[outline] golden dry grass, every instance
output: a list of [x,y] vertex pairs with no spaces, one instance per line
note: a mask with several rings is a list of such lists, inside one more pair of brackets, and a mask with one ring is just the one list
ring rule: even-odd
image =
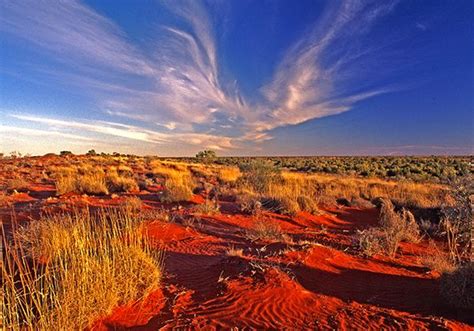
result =
[[425,184],[399,181],[390,181],[379,179],[364,179],[352,177],[344,177],[325,175],[317,175],[285,172],[282,174],[285,182],[271,184],[269,190],[270,195],[276,197],[289,197],[296,200],[298,196],[306,196],[318,200],[322,198],[326,200],[331,199],[335,200],[341,198],[347,198],[349,201],[360,198],[371,200],[375,198],[386,198],[390,199],[396,203],[404,206],[425,208],[438,207],[445,203],[449,192],[443,185],[423,183]]
[[216,169],[217,177],[222,183],[232,183],[236,181],[241,175],[241,174],[240,170],[236,167],[219,167]]
[[192,192],[195,185],[194,181],[188,168],[186,165],[178,163],[160,162],[152,162],[152,170],[155,175],[163,178],[164,182],[165,191],[163,195],[163,200],[168,202],[183,201],[191,199],[193,194]]
[[440,250],[436,250],[435,252],[429,254],[423,255],[420,259],[420,263],[432,270],[436,271],[440,273],[448,273],[454,271],[456,267],[447,254],[446,254]]
[[57,194],[60,195],[72,192],[90,194],[94,195],[107,194],[114,192],[131,192],[139,190],[138,185],[134,178],[130,174],[124,173],[120,175],[116,168],[111,168],[106,171],[100,167],[96,167],[90,164],[82,164],[81,166],[73,167],[62,167],[53,169]]
[[133,177],[131,177],[132,172],[121,172],[121,174],[115,170],[109,170],[106,176],[106,181],[107,187],[109,192],[129,192],[140,191],[137,183]]
[[157,251],[152,250],[135,217],[121,210],[117,211],[107,210],[93,216],[87,211],[52,216],[33,222],[14,233],[13,241],[4,241],[5,250],[2,271],[4,301],[2,307],[3,326],[10,330],[36,329],[43,330],[81,330],[87,328],[97,319],[111,313],[114,307],[142,298],[159,286],[161,275],[161,254]]

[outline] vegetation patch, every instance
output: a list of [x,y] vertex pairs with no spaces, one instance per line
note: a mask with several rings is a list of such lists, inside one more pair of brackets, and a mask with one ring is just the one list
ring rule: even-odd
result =
[[123,211],[103,210],[93,217],[88,211],[57,215],[31,222],[13,234],[13,240],[4,242],[4,262],[1,266],[2,270],[4,302],[2,306],[3,325],[9,329],[74,330],[85,329],[99,318],[110,314],[113,308],[142,298],[159,287],[161,276],[161,253],[153,250],[140,230],[140,224],[135,217]]
[[420,233],[419,228],[412,213],[404,209],[397,212],[390,200],[384,200],[381,207],[380,214],[379,227],[365,230],[358,233],[358,240],[359,246],[363,253],[368,256],[383,252],[391,256],[395,255],[401,242],[420,242]]

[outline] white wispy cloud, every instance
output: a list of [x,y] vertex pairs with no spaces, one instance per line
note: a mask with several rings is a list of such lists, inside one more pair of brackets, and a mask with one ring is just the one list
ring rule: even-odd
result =
[[93,141],[93,139],[79,135],[71,134],[62,132],[47,130],[42,130],[27,128],[11,126],[0,125],[0,135],[4,134],[23,135],[29,136],[44,137],[46,136],[51,137],[51,136],[60,138],[64,138],[74,140],[89,141]]
[[126,42],[126,36],[109,20],[98,14],[88,7],[74,0],[54,1],[43,1],[26,0],[2,2],[2,15],[0,15],[0,30],[12,33],[30,43],[43,50],[57,55],[60,60],[67,62],[82,63],[97,70],[103,67],[111,68],[131,73],[152,74],[153,70],[142,54],[130,44]]
[[[45,129],[30,129],[18,127],[0,126],[0,132],[6,132],[18,134],[39,135],[46,135],[50,133],[61,137],[86,140],[100,140],[100,136],[109,136],[155,144],[159,144],[179,143],[183,145],[202,146],[208,148],[213,148],[218,150],[235,148],[230,138],[215,136],[203,133],[163,133],[145,129],[140,127],[118,123],[102,121],[79,121],[71,119],[67,120],[62,120],[32,115],[11,114],[10,116],[22,121],[38,123],[44,125]],[[74,133],[66,133],[58,131],[51,131],[54,129],[71,129]],[[85,133],[91,133],[96,134],[94,138],[84,136]]]
[[[387,89],[354,90],[352,84],[357,77],[357,66],[374,59],[367,60],[367,54],[362,58],[350,52],[355,40],[370,29],[370,25],[378,18],[389,12],[394,6],[396,2],[343,1],[341,5],[330,8],[326,14],[310,33],[291,47],[276,70],[273,79],[261,90],[268,100],[267,112],[260,112],[261,120],[256,122],[255,127],[258,131],[267,130],[291,124],[298,124],[308,120],[341,113],[350,109],[356,102],[381,93],[387,92]],[[334,56],[334,53],[343,55]]]
[[[81,137],[81,130],[97,134],[162,145],[178,142],[189,145],[219,149],[235,149],[271,139],[273,129],[348,111],[357,101],[386,92],[386,88],[373,88],[353,83],[360,79],[358,68],[366,61],[368,51],[354,44],[358,37],[367,32],[376,20],[391,11],[396,2],[346,0],[340,3],[330,2],[322,18],[316,22],[311,31],[289,48],[276,68],[273,75],[260,91],[262,97],[256,105],[248,103],[235,85],[223,80],[214,22],[208,11],[208,4],[197,1],[165,1],[161,3],[184,23],[181,28],[163,25],[156,33],[155,47],[147,52],[140,50],[118,26],[89,7],[77,1],[45,2],[37,1],[14,1],[1,3],[0,31],[25,40],[36,49],[50,55],[63,65],[54,70],[43,68],[37,69],[56,84],[74,86],[94,100],[104,114],[123,117],[155,125],[156,130],[112,122],[57,119],[28,114],[11,114],[17,120],[38,123],[48,128],[68,128]],[[21,128],[17,127],[10,131],[20,132]]]

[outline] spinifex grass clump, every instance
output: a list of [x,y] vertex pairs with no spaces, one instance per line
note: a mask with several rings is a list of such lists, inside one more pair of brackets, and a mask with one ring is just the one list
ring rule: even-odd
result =
[[163,183],[165,190],[162,196],[162,200],[166,202],[177,202],[190,200],[193,195],[193,190],[195,183],[187,166],[179,163],[164,163],[153,162],[153,173],[158,177],[162,178],[164,182]]
[[120,173],[115,169],[109,169],[106,171],[99,167],[94,167],[90,165],[85,165],[81,167],[65,167],[56,169],[54,176],[57,192],[59,195],[72,192],[83,194],[83,193],[95,195],[108,194],[114,192],[130,192],[140,190],[136,181],[129,173],[122,172]]
[[14,232],[11,241],[4,240],[4,259],[1,267],[2,271],[4,301],[2,306],[3,326],[13,330],[27,329],[52,330],[81,330],[88,327],[96,320],[111,313],[113,308],[142,298],[159,286],[161,274],[161,254],[151,248],[138,220],[124,209],[119,210],[103,210],[94,215],[86,211],[50,216],[38,221],[34,221]]

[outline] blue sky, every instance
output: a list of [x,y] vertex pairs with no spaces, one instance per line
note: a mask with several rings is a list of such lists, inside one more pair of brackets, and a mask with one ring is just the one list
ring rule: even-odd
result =
[[214,149],[221,155],[339,155],[472,154],[474,150],[474,96],[473,39],[474,3],[470,0],[446,1],[352,1],[279,0],[151,1],[0,1],[0,152],[7,153],[15,150],[24,153],[41,154],[66,150],[81,153],[93,148],[98,151],[175,156],[192,155],[203,149]]

